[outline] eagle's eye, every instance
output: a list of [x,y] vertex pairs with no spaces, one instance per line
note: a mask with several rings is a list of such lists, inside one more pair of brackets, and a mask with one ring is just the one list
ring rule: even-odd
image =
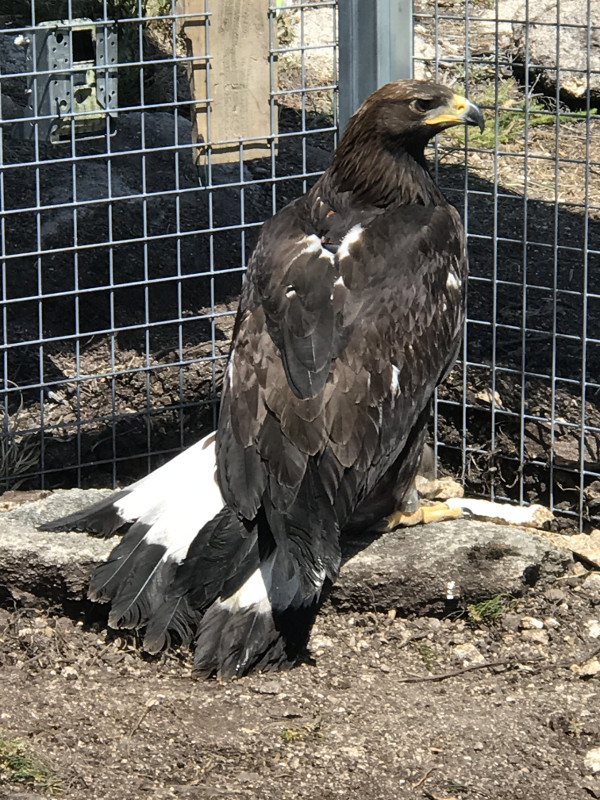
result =
[[420,113],[425,113],[431,109],[435,101],[421,98],[417,98],[411,101],[410,106],[412,109]]

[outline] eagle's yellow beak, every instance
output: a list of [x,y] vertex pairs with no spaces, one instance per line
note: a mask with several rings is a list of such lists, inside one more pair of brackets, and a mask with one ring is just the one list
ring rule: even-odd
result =
[[477,125],[482,132],[484,129],[485,123],[482,111],[477,105],[466,98],[455,94],[451,102],[442,108],[434,109],[432,112],[433,116],[427,118],[423,121],[429,125],[440,125],[446,127],[460,124],[473,125]]

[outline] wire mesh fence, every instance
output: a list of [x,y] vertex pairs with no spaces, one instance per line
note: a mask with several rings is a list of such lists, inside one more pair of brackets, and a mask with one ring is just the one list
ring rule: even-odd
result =
[[462,134],[447,137],[438,144],[438,180],[451,200],[464,211],[469,240],[471,271],[463,362],[439,394],[436,436],[440,458],[464,477],[468,490],[495,498],[507,498],[521,502],[541,502],[557,511],[564,525],[598,524],[600,441],[598,336],[600,273],[600,120],[597,113],[600,96],[600,53],[597,28],[587,0],[543,4],[499,0],[487,3],[418,5],[415,16],[415,73],[461,84],[467,93],[489,110],[485,135],[471,136],[465,153]]
[[[234,112],[220,101],[220,64],[213,64],[215,51],[231,50],[231,43],[215,33],[228,20],[214,19],[218,4],[195,0],[180,3],[125,0],[121,3],[60,4],[34,1],[20,5],[0,22],[2,124],[1,154],[3,326],[2,400],[3,426],[2,474],[6,486],[89,484],[131,480],[215,425],[215,404],[244,268],[261,222],[307,188],[307,183],[326,167],[335,143],[336,27],[334,2],[305,3],[283,12],[276,5],[248,2],[248,11],[268,10],[259,32],[264,48],[261,71],[254,78],[267,86],[257,108],[244,109],[246,120],[254,115],[255,136],[229,122]],[[112,86],[111,108],[101,94],[102,85]],[[241,36],[234,23],[226,36]]]
[[[244,270],[261,222],[306,189],[328,164],[337,137],[337,3],[333,0],[247,3],[247,17],[223,22],[210,0],[141,0],[66,2],[23,0],[0,19],[0,177],[3,305],[2,418],[2,474],[5,487],[108,484],[134,479],[214,426],[220,379]],[[600,35],[588,0],[562,0],[547,7],[518,0],[417,2],[414,7],[414,75],[457,85],[487,109],[488,126],[483,136],[448,133],[434,148],[436,178],[449,198],[463,212],[469,238],[471,275],[463,359],[438,396],[433,434],[442,467],[464,478],[469,493],[551,506],[566,526],[598,525],[600,508],[600,268]],[[240,47],[264,53],[262,72],[251,75],[251,88],[227,106],[222,98],[223,70],[244,70]]]

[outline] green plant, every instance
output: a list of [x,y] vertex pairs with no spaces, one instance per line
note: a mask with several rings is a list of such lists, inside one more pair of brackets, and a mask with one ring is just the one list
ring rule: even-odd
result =
[[583,732],[585,727],[583,722],[579,719],[573,718],[569,722],[567,731],[568,735],[577,738],[581,736]]
[[433,649],[428,645],[424,643],[418,643],[417,648],[419,653],[428,672],[433,672],[437,661],[437,655]]
[[60,780],[51,768],[39,757],[31,753],[21,740],[8,738],[0,732],[0,775],[8,782],[25,784],[50,793],[60,792]]
[[507,595],[501,594],[496,594],[490,598],[475,604],[471,604],[467,606],[467,620],[470,625],[474,627],[484,624],[489,624],[495,621],[503,614],[515,607],[515,601]]
[[[543,125],[555,125],[558,117],[561,123],[586,120],[588,115],[586,111],[556,113],[551,113],[543,102],[534,96],[526,98],[515,80],[511,78],[498,83],[496,92],[496,84],[490,83],[480,92],[472,92],[472,99],[483,108],[486,121],[486,129],[476,137],[476,145],[483,148],[493,149],[496,144],[509,144],[523,139],[527,129]],[[458,142],[464,142],[465,132],[461,127],[448,131],[451,138]],[[464,92],[464,87],[457,85],[458,93]],[[597,109],[591,109],[591,115],[597,115]]]

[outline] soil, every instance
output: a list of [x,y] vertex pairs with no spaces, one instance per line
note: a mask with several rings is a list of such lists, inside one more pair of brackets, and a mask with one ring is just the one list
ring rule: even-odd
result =
[[[590,752],[600,746],[598,699],[600,588],[579,564],[543,594],[536,590],[518,601],[504,600],[503,614],[494,619],[478,619],[477,608],[462,618],[401,619],[393,613],[342,613],[329,605],[319,615],[311,641],[312,658],[290,672],[248,677],[231,683],[202,682],[191,679],[189,655],[176,652],[153,658],[142,656],[133,640],[106,631],[104,620],[74,608],[70,616],[48,614],[34,607],[0,611],[0,667],[3,680],[0,725],[0,799],[32,800],[42,794],[73,800],[153,798],[310,798],[359,797],[368,800],[521,800],[576,800],[600,796],[600,773],[594,774]],[[19,739],[23,748],[50,768],[41,785],[12,779],[2,766],[2,738]]]

